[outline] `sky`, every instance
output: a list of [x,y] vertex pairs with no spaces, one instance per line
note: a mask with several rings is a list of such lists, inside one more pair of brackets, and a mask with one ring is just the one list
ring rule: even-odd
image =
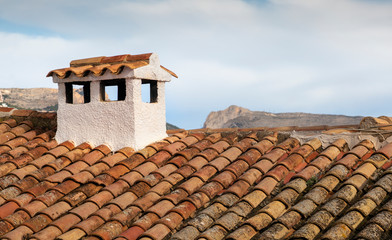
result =
[[300,112],[371,116],[392,115],[392,5],[392,1],[382,0],[189,0],[86,0],[82,1],[70,0],[0,0],[0,88],[24,88],[43,87],[58,88],[46,75],[50,70],[67,67],[71,60],[99,56],[111,56],[125,54],[158,53],[162,65],[175,72],[179,77],[166,84],[166,99],[167,121],[185,129],[201,128],[209,112],[222,110],[233,104],[256,111],[281,112]]

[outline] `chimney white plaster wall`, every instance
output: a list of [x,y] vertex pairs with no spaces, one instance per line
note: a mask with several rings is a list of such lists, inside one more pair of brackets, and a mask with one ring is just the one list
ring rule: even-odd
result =
[[[118,75],[113,75],[107,71],[103,76],[95,76],[91,74],[85,77],[80,78],[72,74],[69,78],[61,79],[54,75],[52,80],[58,83],[59,88],[57,121],[58,121],[55,139],[59,142],[70,140],[74,141],[76,145],[80,144],[84,142],[88,142],[95,146],[102,144],[106,144],[112,147],[112,150],[117,150],[123,147],[133,147],[136,151],[151,143],[166,137],[165,96],[164,83],[171,80],[171,75],[160,67],[159,60],[155,54],[152,62],[150,59],[150,65],[133,70],[126,68]],[[100,100],[100,81],[116,79],[120,79],[125,77],[126,87],[126,97],[124,101],[105,102]],[[74,104],[66,103],[65,82],[90,81],[91,99],[89,103],[79,104]],[[156,103],[146,103],[142,101],[141,83],[142,79],[157,80],[158,90],[158,98]]]

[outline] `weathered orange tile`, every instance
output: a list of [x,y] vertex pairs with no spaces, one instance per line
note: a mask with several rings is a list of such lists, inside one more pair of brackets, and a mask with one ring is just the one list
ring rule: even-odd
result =
[[22,239],[26,238],[34,233],[33,232],[30,228],[29,228],[25,226],[20,226],[18,227],[12,231],[2,236],[5,239],[11,239],[9,240],[16,239]]
[[179,214],[185,219],[187,219],[190,215],[194,213],[196,209],[196,206],[192,203],[188,201],[184,201],[172,209],[171,212],[175,212]]
[[[261,154],[263,154],[267,152],[273,145],[276,141],[277,139],[275,138],[270,140],[272,140],[272,141],[265,139],[267,140],[263,140],[258,143],[251,146],[248,152],[253,149],[255,149]],[[254,152],[253,154],[255,154]]]
[[210,162],[209,165],[214,167],[218,170],[216,171],[220,171],[224,168],[230,164],[230,161],[227,159],[223,157],[219,157],[215,159]]
[[139,197],[132,192],[126,192],[122,194],[109,202],[112,204],[115,204],[123,210],[136,200]]
[[27,212],[31,216],[33,216],[38,212],[46,208],[47,207],[43,202],[39,201],[34,201],[20,208],[23,210]]
[[179,182],[185,178],[180,174],[175,172],[176,173],[171,174],[167,177],[163,179],[163,181],[167,181],[168,182],[173,186],[177,184]]
[[241,180],[238,181],[227,189],[226,192],[229,192],[234,194],[238,196],[238,197],[242,197],[245,193],[247,193],[250,186],[248,182]]
[[295,175],[295,177],[299,177],[305,179],[303,180],[307,180],[314,176],[316,176],[320,171],[319,169],[313,166],[308,166],[300,172]]
[[266,175],[274,178],[278,181],[280,181],[287,175],[289,171],[286,167],[282,165],[278,165],[267,173]]
[[53,239],[62,234],[61,230],[56,226],[48,226],[41,231],[37,233],[33,234],[32,238],[41,239]]
[[197,157],[196,157],[189,161],[187,164],[192,167],[196,171],[200,169],[208,163],[208,161],[204,158],[199,156]]
[[283,159],[287,157],[288,155],[285,150],[280,149],[282,148],[275,147],[269,152],[265,154],[260,158],[262,159],[266,159],[272,162],[273,163],[277,162],[279,159]]
[[50,224],[57,227],[63,232],[65,232],[71,228],[72,226],[81,221],[81,218],[74,214],[66,214],[53,222],[53,223]]
[[17,109],[13,111],[12,114],[14,116],[22,117],[26,117],[30,116],[33,112],[36,112],[33,110],[29,110]]
[[[55,173],[55,169],[50,166],[46,165],[44,167],[38,170],[28,174],[29,175],[26,175],[25,179],[30,177],[34,178],[38,181],[43,182],[41,181],[49,176],[53,175]],[[58,158],[57,160],[59,160]]]
[[101,239],[112,239],[117,236],[125,230],[127,229],[123,227],[122,224],[116,221],[112,221],[105,224],[91,234],[94,236],[100,237],[98,238]]
[[38,215],[30,219],[22,224],[30,228],[34,232],[38,232],[52,222],[52,219],[50,218],[46,215],[42,214],[38,214]]
[[[208,140],[208,139],[204,139],[196,143],[191,145],[190,148],[191,151],[189,152],[195,153],[195,154],[202,151],[207,148],[207,147],[211,145],[211,141]],[[193,157],[194,155],[185,154],[185,155]],[[188,151],[187,150],[187,149],[184,150],[180,152]],[[191,158],[186,158],[189,159]]]
[[149,192],[141,198],[139,198],[132,203],[131,205],[136,207],[143,211],[145,211],[160,199],[161,196],[154,192]]
[[62,198],[61,200],[65,201],[71,205],[73,207],[74,207],[79,204],[86,199],[87,199],[88,196],[82,191],[73,191]]
[[65,180],[65,181],[61,183],[54,187],[52,187],[52,189],[60,192],[64,194],[66,194],[80,186],[80,184],[72,180]]
[[215,182],[210,182],[202,186],[199,190],[199,191],[204,193],[211,199],[221,192],[223,189],[223,185],[220,184],[220,183],[213,181]]
[[150,189],[151,192],[154,192],[161,196],[169,192],[171,187],[173,186],[172,184],[166,181],[161,181],[161,182],[157,184],[157,185]]
[[90,152],[91,147],[89,144],[87,148],[84,147],[86,146],[80,145],[71,151],[65,153],[60,156],[68,158],[71,162],[75,162],[75,161],[80,159],[81,157]]
[[11,187],[8,187],[0,192],[0,196],[3,197],[3,198],[8,200],[13,198],[17,196],[23,192],[18,188],[13,186],[9,186]]
[[135,226],[137,226],[141,228],[145,231],[146,231],[151,227],[159,220],[159,216],[154,213],[150,213],[152,212],[148,213],[147,213],[141,217],[136,221],[132,224]]
[[376,167],[373,164],[369,163],[365,163],[359,167],[354,173],[354,174],[357,173],[362,175],[367,178],[370,178],[372,174],[376,171]]
[[158,168],[154,163],[150,162],[146,162],[139,166],[134,169],[134,171],[136,171],[140,173],[141,175],[146,176],[152,172],[158,169]]
[[228,235],[228,239],[242,239],[240,238],[247,239],[251,239],[255,234],[256,236],[257,231],[250,225],[244,225],[239,228],[235,230],[235,231]]
[[167,164],[157,170],[152,173],[157,173],[161,175],[162,177],[166,177],[170,174],[174,172],[174,171],[178,169],[178,167],[176,165],[172,164]]
[[389,159],[392,157],[392,144],[388,143],[390,144],[387,144],[383,147],[377,151],[377,153],[381,153],[382,154]]
[[11,230],[15,227],[20,225],[27,220],[31,218],[31,217],[26,211],[22,210],[17,210],[16,212],[8,216],[2,221],[0,221],[0,233],[1,235]]
[[179,141],[175,142],[171,144],[164,147],[163,146],[163,150],[167,151],[171,155],[173,155],[178,152],[184,149],[186,146],[185,144]]
[[49,182],[43,181],[41,181],[41,182],[29,189],[25,190],[26,193],[29,193],[36,197],[40,196],[41,195],[51,187],[55,185],[55,184]]
[[104,224],[105,222],[101,217],[95,216],[90,216],[89,218],[75,225],[74,228],[77,228],[83,230],[86,234],[90,234],[91,233],[100,226]]
[[216,153],[220,153],[227,149],[230,145],[227,141],[223,140],[220,141],[215,143],[206,149],[211,149],[215,150]]
[[17,203],[13,202],[8,202],[4,204],[0,207],[0,219],[4,218],[9,215],[13,213],[19,206]]
[[129,224],[134,221],[137,216],[141,215],[141,214],[143,210],[135,206],[131,206],[129,207],[123,211],[120,212],[116,214],[112,217],[111,216],[110,221],[116,221],[121,223],[125,226],[131,225]]
[[257,182],[261,179],[262,173],[258,170],[254,168],[252,168],[248,170],[242,175],[237,179],[243,180],[247,182],[251,185],[252,185],[256,182]]
[[147,159],[148,158],[155,154],[158,151],[152,147],[148,146],[136,152],[137,154],[141,154],[143,157]]
[[[4,145],[9,147],[9,151],[11,149],[17,148],[16,147],[25,143],[29,140],[31,140],[35,135],[36,131],[31,131],[27,133],[26,133],[19,137],[12,139],[12,140],[5,143],[4,144]],[[28,134],[29,133],[31,134]]]
[[[64,196],[64,194],[57,191],[52,190],[44,193],[44,194],[37,197],[37,200],[39,200],[43,202],[48,206],[52,205],[53,204],[59,199]],[[43,187],[45,187],[44,185]]]
[[242,155],[242,150],[236,147],[232,147],[228,149],[221,154],[220,155],[221,157],[225,157],[226,158],[231,162],[232,162],[237,159],[237,158],[241,153]]
[[97,205],[92,202],[86,202],[81,205],[75,208],[68,212],[76,214],[78,216],[82,219],[85,219],[93,213],[99,209]]
[[230,171],[235,174],[236,177],[239,177],[243,172],[247,170],[249,166],[245,161],[241,160],[238,160],[234,162],[224,169]]
[[133,226],[131,227],[119,235],[120,237],[124,237],[129,240],[135,240],[141,235],[145,232],[143,229],[137,226]]
[[34,197],[32,194],[28,193],[24,193],[20,195],[18,195],[18,196],[14,198],[9,200],[10,201],[16,202],[19,206],[23,206],[29,203]]
[[320,170],[326,169],[328,165],[329,166],[330,165],[332,161],[330,161],[327,157],[323,156],[320,156],[318,157],[309,164],[310,166],[314,166],[318,168]]
[[345,184],[350,184],[357,188],[359,190],[360,190],[364,187],[367,180],[368,179],[359,174],[355,174],[347,180],[346,179]]
[[287,169],[292,170],[297,166],[304,161],[304,157],[299,154],[296,153],[291,155],[279,163],[280,164],[284,165]]
[[274,165],[271,161],[266,159],[261,159],[263,160],[259,161],[252,166],[252,168],[256,168],[258,170],[262,173],[264,174],[268,172]]
[[155,164],[159,167],[164,165],[164,164],[171,156],[171,154],[169,152],[165,151],[160,151],[148,159],[151,162]]
[[185,200],[190,202],[196,206],[196,208],[200,209],[201,208],[205,206],[210,200],[210,199],[207,194],[206,194],[202,192],[197,192],[193,194],[185,199]]
[[212,160],[217,156],[218,156],[219,153],[215,150],[210,148],[207,148],[207,149],[197,154],[196,157],[202,157],[206,159],[207,161],[211,161]]
[[174,205],[178,204],[178,203],[189,195],[188,192],[183,189],[179,188],[172,191],[172,192],[168,194],[161,198],[171,201]]
[[184,165],[186,166],[183,166],[174,172],[180,174],[185,178],[186,178],[192,174],[193,172],[194,174],[194,169],[190,166],[188,165]]
[[151,212],[154,213],[160,217],[162,217],[171,209],[175,206],[171,201],[167,200],[163,200],[161,201],[160,201],[150,208],[149,208],[147,212]]
[[153,239],[162,239],[171,232],[170,231],[170,230],[166,225],[162,224],[157,224],[152,227],[152,228],[145,232],[142,236],[147,236],[152,238]]
[[64,201],[59,201],[61,202],[56,203],[53,205],[40,211],[41,214],[45,214],[53,220],[55,219],[65,212],[66,212],[71,209],[71,205]]
[[255,187],[255,189],[257,189],[261,190],[267,195],[269,195],[278,183],[279,182],[275,179],[271,177],[266,177],[259,182]]
[[191,194],[201,187],[204,183],[200,178],[196,177],[193,177],[191,178],[180,185],[179,188],[181,188],[185,190],[188,194]]
[[181,155],[176,155],[176,156],[170,159],[166,164],[166,165],[169,164],[175,165],[178,168],[182,167],[183,165],[187,163],[188,160],[183,156]]
[[69,172],[64,170],[59,172],[58,172],[50,176],[45,179],[46,180],[52,183],[61,183],[68,177],[72,176],[73,175]]
[[72,173],[72,174],[76,174],[78,173],[82,170],[88,167],[89,166],[86,162],[82,161],[78,161],[76,162],[72,163],[74,164],[69,165],[66,167],[64,169]]
[[[122,148],[116,151],[115,154],[111,155],[113,156],[118,155],[118,153],[123,155],[126,158],[130,157],[135,151],[133,148],[129,147],[126,147]],[[119,157],[118,159],[120,159]]]
[[93,182],[99,185],[107,186],[111,184],[116,180],[108,174],[104,173],[102,174],[101,174],[96,177],[89,182]]
[[[169,141],[158,141],[153,143],[152,143],[147,146],[147,147],[151,147],[155,149],[157,151],[161,150],[163,147],[169,145]],[[175,137],[174,137],[174,139],[179,139]],[[173,142],[172,140],[171,142]]]
[[121,180],[123,180],[128,183],[129,186],[132,186],[136,181],[137,180],[141,179],[143,177],[140,173],[132,171],[120,177]]
[[259,151],[256,149],[249,149],[249,150],[239,156],[238,159],[244,160],[248,165],[252,165],[258,160],[261,155]]
[[122,193],[124,193],[129,187],[128,183],[122,180],[119,180],[105,187],[104,190],[108,191],[115,197],[116,197]]
[[143,182],[137,182],[137,184],[133,185],[130,189],[130,191],[134,193],[137,197],[141,197],[142,196],[151,188],[147,183]]
[[[46,145],[41,145],[37,147],[30,150],[25,153],[30,156],[34,159],[38,159],[37,158],[42,156],[48,149],[49,146],[48,145],[44,146]],[[50,142],[53,143],[55,142]]]
[[192,134],[194,135],[190,135],[187,137],[179,140],[178,142],[182,142],[183,143],[188,147],[193,144],[194,144],[199,141],[203,138],[204,138],[203,134],[199,135],[201,134]]
[[208,166],[205,166],[201,169],[193,174],[192,176],[198,177],[199,178],[205,182],[217,172],[216,168],[215,168],[211,166],[207,165]]
[[116,214],[117,214],[122,211],[121,210],[117,205],[113,204],[109,204],[107,205],[91,215],[98,216],[106,221],[107,221]]
[[215,181],[219,183],[225,187],[223,188],[226,188],[230,186],[234,181],[237,177],[232,171],[224,171],[222,172],[212,179],[212,181]]
[[13,133],[11,132],[7,132],[0,135],[0,144],[2,144],[16,137],[17,136]]

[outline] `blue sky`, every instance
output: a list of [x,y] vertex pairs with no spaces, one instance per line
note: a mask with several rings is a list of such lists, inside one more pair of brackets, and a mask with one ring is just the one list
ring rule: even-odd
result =
[[116,0],[112,1],[96,0],[74,1],[29,0],[0,1],[0,87],[56,87],[46,75],[52,69],[66,67],[72,59],[106,55],[133,54],[156,52],[160,57],[161,63],[178,74],[179,78],[167,84],[167,121],[187,129],[201,127],[209,112],[223,109],[233,104],[254,110],[277,112],[303,112],[353,115],[392,116],[392,108],[390,104],[392,97],[392,1],[340,0],[277,0],[255,1],[227,0],[144,0],[136,1]]

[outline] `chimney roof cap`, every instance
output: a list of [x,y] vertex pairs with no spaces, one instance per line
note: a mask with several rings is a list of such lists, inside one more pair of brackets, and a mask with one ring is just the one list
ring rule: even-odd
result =
[[[134,55],[128,54],[112,56],[108,57],[104,56],[81,59],[73,60],[70,63],[70,67],[66,68],[58,69],[50,71],[46,76],[49,77],[55,75],[61,79],[67,78],[73,73],[78,77],[82,77],[86,76],[92,72],[95,76],[100,76],[104,74],[107,70],[116,75],[120,74],[124,68],[134,69],[149,65],[159,64],[156,54],[152,53],[146,53],[142,54]],[[166,71],[174,77],[179,78],[176,74],[168,69],[160,65],[160,67]]]

